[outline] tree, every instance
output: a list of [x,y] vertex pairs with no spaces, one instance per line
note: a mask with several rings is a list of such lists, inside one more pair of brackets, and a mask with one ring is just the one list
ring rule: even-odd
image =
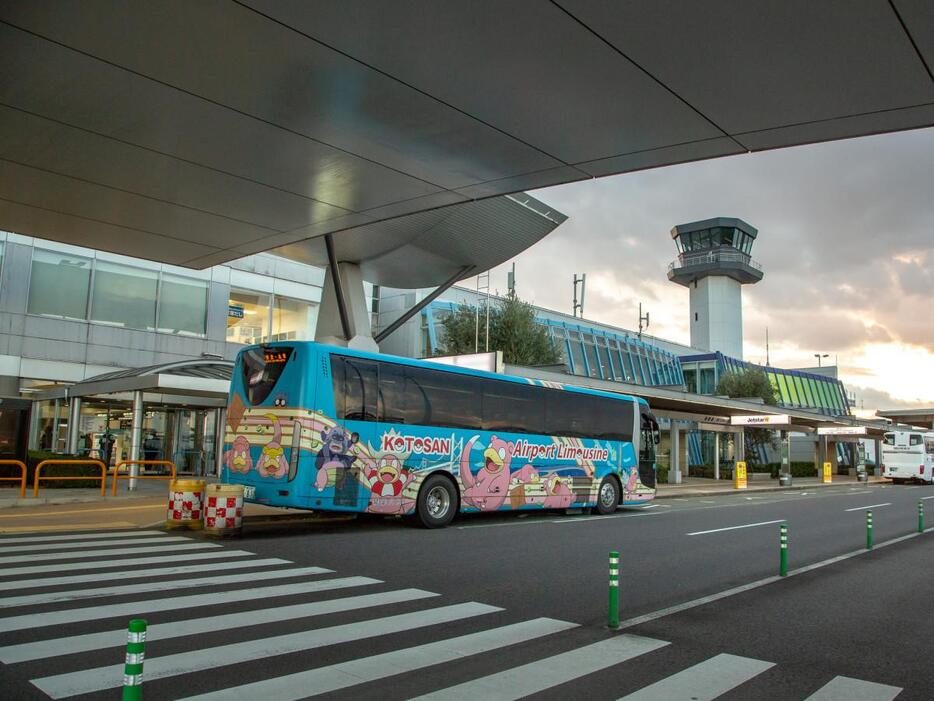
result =
[[[776,406],[778,402],[773,388],[765,372],[760,368],[752,366],[747,368],[740,372],[729,372],[720,377],[716,393],[722,396],[739,399],[762,399],[766,405]],[[774,434],[770,429],[762,428],[753,428],[744,430],[745,440],[747,448],[770,447],[774,442]],[[758,464],[759,450],[746,450],[747,462]]]
[[[561,363],[561,357],[545,327],[536,322],[532,305],[520,299],[514,294],[491,302],[489,314],[489,350],[502,351],[505,362],[520,365],[548,365]],[[442,320],[444,332],[439,353],[446,355],[473,353],[477,349],[483,351],[486,347],[486,309],[480,309],[479,333],[477,327],[476,307],[464,304],[453,313]]]

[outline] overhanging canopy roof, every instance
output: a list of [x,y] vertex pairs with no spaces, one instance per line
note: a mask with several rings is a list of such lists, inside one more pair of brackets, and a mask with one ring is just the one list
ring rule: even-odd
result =
[[578,386],[641,397],[648,402],[653,412],[672,418],[698,422],[704,430],[739,430],[743,426],[729,426],[731,417],[750,415],[788,415],[789,423],[782,425],[767,425],[770,429],[811,432],[820,427],[835,427],[866,426],[868,437],[880,437],[885,429],[881,422],[861,420],[851,416],[829,417],[820,413],[767,405],[759,401],[755,401],[697,394],[676,390],[574,376],[542,369],[522,366],[506,365],[505,374]]
[[[422,0],[271,0],[146,2],[142,0],[8,0],[0,5],[0,228],[196,268],[413,213],[575,180],[687,161],[934,124],[934,5],[924,0],[845,2],[746,0],[616,3],[597,0],[426,2]],[[372,237],[358,231],[358,244]]]
[[934,408],[916,409],[882,410],[876,412],[877,415],[893,421],[896,423],[927,428],[934,428]]
[[227,400],[234,363],[227,360],[217,359],[182,361],[160,365],[117,371],[96,376],[70,386],[59,387],[33,394],[35,400],[51,400],[72,397],[84,397],[140,391],[165,395],[182,395],[192,397],[202,397]]

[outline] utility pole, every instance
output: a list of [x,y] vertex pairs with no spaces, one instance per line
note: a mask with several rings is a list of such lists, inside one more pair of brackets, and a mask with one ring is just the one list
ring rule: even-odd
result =
[[[573,316],[577,318],[579,309],[580,313],[580,317],[583,318],[584,308],[585,285],[586,279],[586,273],[582,273],[580,277],[575,274],[573,280],[574,297],[573,300]],[[578,283],[581,287],[580,296],[580,300],[578,303],[578,294],[577,296]]]
[[639,303],[639,308],[638,337],[641,342],[643,328],[648,328],[650,324],[650,315],[647,311],[644,316],[642,313],[642,302]]
[[765,365],[768,366],[770,365],[769,352],[769,341],[768,326],[765,330],[766,338],[766,360]]

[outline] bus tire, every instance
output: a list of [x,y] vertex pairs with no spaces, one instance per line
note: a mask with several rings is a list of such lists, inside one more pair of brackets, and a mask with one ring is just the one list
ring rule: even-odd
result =
[[427,477],[420,489],[417,500],[415,517],[419,525],[425,528],[441,528],[447,526],[453,519],[457,512],[458,504],[457,490],[451,480],[440,474],[435,474]]
[[620,482],[612,475],[608,475],[601,481],[598,493],[598,497],[595,508],[598,514],[603,515],[608,515],[614,513],[620,501]]

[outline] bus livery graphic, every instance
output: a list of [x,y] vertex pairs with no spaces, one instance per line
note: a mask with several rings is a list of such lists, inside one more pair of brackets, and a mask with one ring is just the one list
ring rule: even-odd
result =
[[597,507],[602,513],[618,504],[641,504],[655,497],[654,445],[658,428],[643,400],[516,378],[304,342],[293,342],[246,348],[239,354],[232,382],[223,465],[224,481],[245,485],[246,500],[284,507],[416,516],[425,523],[419,500],[422,485],[434,475],[435,488],[450,486],[454,512]]

